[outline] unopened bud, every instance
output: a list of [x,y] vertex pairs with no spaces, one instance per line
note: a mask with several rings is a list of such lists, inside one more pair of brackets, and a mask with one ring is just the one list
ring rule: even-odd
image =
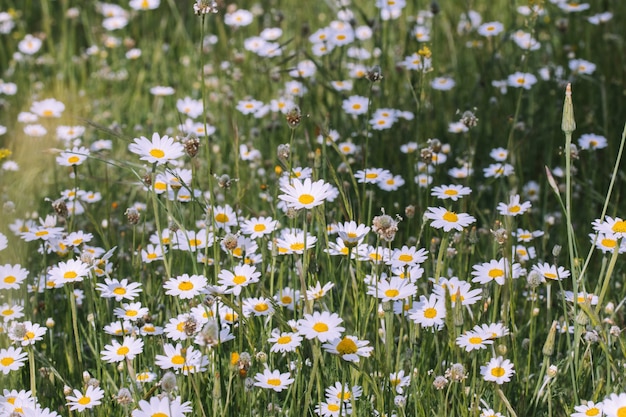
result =
[[573,106],[572,97],[571,85],[572,84],[568,83],[566,88],[565,97],[563,108],[562,125],[561,127],[563,132],[567,134],[571,134],[576,128],[576,123],[575,123]]
[[547,356],[551,356],[553,354],[554,350],[555,341],[557,326],[557,321],[553,321],[553,322],[549,331],[549,333],[545,342],[542,351],[543,355]]

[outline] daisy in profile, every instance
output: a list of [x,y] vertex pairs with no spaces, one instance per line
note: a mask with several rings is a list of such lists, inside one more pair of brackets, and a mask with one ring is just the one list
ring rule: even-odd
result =
[[124,361],[125,359],[132,360],[139,354],[143,352],[144,343],[142,339],[136,339],[133,337],[124,337],[122,344],[115,340],[114,339],[110,345],[104,345],[104,350],[100,352],[102,359],[103,360],[109,363],[118,363]]
[[41,101],[37,101],[32,104],[30,108],[30,112],[40,117],[49,118],[54,117],[56,118],[61,117],[62,112],[65,110],[65,105],[61,102],[53,98],[49,98]]
[[154,132],[151,140],[143,136],[134,139],[134,142],[129,145],[128,148],[131,152],[141,156],[139,160],[144,160],[149,163],[153,163],[159,165],[167,164],[169,162],[177,159],[184,155],[184,148],[182,144],[167,136],[161,137],[158,133]]
[[465,196],[470,194],[472,190],[468,187],[460,185],[450,184],[452,185],[446,185],[433,187],[431,191],[431,195],[437,198],[444,200],[449,199],[453,201],[456,201]]
[[[323,250],[328,253],[332,256],[346,256],[351,255],[351,259],[355,259],[356,255],[354,251],[351,254],[349,247],[345,245],[344,241],[341,238],[337,237],[335,242],[329,242],[328,245],[329,245],[328,249]],[[360,243],[357,241],[356,251],[358,252]]]
[[443,91],[448,91],[452,89],[455,85],[456,84],[454,80],[455,79],[453,79],[449,77],[435,77],[431,82],[431,87],[436,90]]
[[393,177],[390,171],[380,168],[367,168],[364,170],[359,170],[355,173],[355,177],[359,183],[376,184],[380,182],[385,181]]
[[538,237],[544,236],[544,232],[540,230],[532,231],[525,229],[518,228],[516,231],[511,234],[516,237],[518,242],[529,242]]
[[569,302],[574,302],[575,301],[580,304],[588,303],[593,306],[598,304],[598,296],[594,294],[590,293],[583,292],[579,292],[575,298],[573,291],[565,291],[565,300]]
[[183,275],[170,279],[163,284],[167,295],[176,296],[182,299],[191,299],[200,294],[204,290],[208,283],[207,278],[200,275],[193,275],[183,274]]
[[29,272],[19,264],[13,265],[10,264],[0,265],[0,290],[5,289],[19,289],[21,283],[25,281],[27,277]]
[[268,342],[272,344],[270,348],[270,352],[274,353],[278,352],[282,353],[287,352],[293,352],[301,345],[302,337],[300,334],[292,332],[282,332],[278,329],[273,329],[270,338],[268,338]]
[[425,296],[420,296],[420,302],[414,304],[414,306],[409,313],[409,318],[423,327],[434,327],[438,328],[443,326],[446,312],[445,311],[445,304],[443,299],[432,293],[427,299]]
[[18,304],[8,303],[0,305],[0,318],[2,318],[5,324],[6,323],[25,317],[23,311],[25,309],[20,305]]
[[150,10],[158,8],[160,4],[160,0],[130,0],[129,5],[132,9],[137,10]]
[[453,230],[462,231],[464,227],[475,222],[477,220],[472,216],[465,213],[457,213],[449,211],[443,207],[428,207],[426,212],[424,213],[424,217],[433,221],[431,222],[431,226],[435,228],[442,229],[446,232]]
[[484,334],[490,339],[494,339],[503,337],[509,335],[509,329],[501,323],[489,323],[487,324],[475,325],[472,329],[472,331]]
[[358,115],[367,113],[369,104],[368,98],[363,96],[353,95],[343,101],[342,107],[345,112],[350,115]]
[[461,348],[465,349],[466,352],[470,352],[473,350],[486,349],[488,345],[493,344],[493,340],[490,338],[490,334],[488,334],[478,331],[472,331],[465,332],[465,333],[456,338],[456,344]]
[[80,391],[76,389],[73,390],[73,395],[66,396],[67,403],[66,404],[71,411],[75,411],[82,412],[88,409],[91,409],[97,405],[101,405],[101,400],[104,396],[104,391],[99,387],[95,387],[89,384],[84,394]]
[[140,400],[138,404],[138,408],[132,411],[131,417],[153,417],[157,416],[162,417],[181,417],[188,413],[193,412],[192,407],[189,401],[182,403],[180,396],[173,399],[166,395],[167,396],[157,396],[151,397],[149,401],[144,400]]
[[334,286],[334,282],[329,282],[323,285],[317,280],[316,284],[308,288],[306,292],[307,296],[307,299],[312,300],[316,300],[321,298],[325,296]]
[[401,394],[403,393],[405,387],[409,386],[411,379],[410,375],[405,375],[404,369],[397,372],[392,372],[389,376],[390,385],[395,389],[396,393]]
[[0,371],[5,375],[12,371],[15,371],[21,368],[25,364],[28,355],[26,351],[25,353],[20,346],[16,348],[10,346],[7,348],[0,349]]
[[127,279],[118,280],[118,279],[105,278],[105,283],[97,283],[96,288],[101,294],[101,298],[114,298],[118,302],[124,299],[133,300],[137,297],[142,290],[141,287],[141,283],[131,282]]
[[509,381],[515,372],[513,364],[508,359],[504,359],[500,356],[493,358],[484,366],[481,366],[480,371],[485,381],[492,381],[499,385]]
[[351,387],[347,384],[342,385],[338,380],[335,384],[325,389],[325,396],[327,400],[336,400],[343,401],[347,403],[360,398],[363,392],[362,387],[357,385]]
[[49,270],[48,275],[48,280],[54,283],[57,288],[67,283],[78,282],[82,281],[88,274],[90,269],[89,265],[79,260],[70,260],[66,262],[60,262],[54,267]]
[[89,149],[82,147],[75,147],[70,150],[67,150],[61,153],[56,159],[57,164],[61,166],[76,166],[80,165],[89,157],[90,153]]
[[[305,250],[312,249],[316,244],[318,238],[309,233],[305,234],[303,230],[290,229],[292,230],[284,230],[280,238],[277,238],[275,242],[279,254],[283,255],[294,254],[303,254]],[[273,242],[269,242],[270,250]]]
[[270,217],[255,217],[250,219],[243,222],[241,226],[241,233],[248,235],[253,239],[259,238],[272,233],[278,225],[278,221],[273,219]]
[[345,329],[339,325],[344,321],[335,313],[330,313],[326,311],[320,312],[315,312],[312,314],[305,314],[303,318],[298,321],[297,326],[298,332],[307,339],[312,339],[316,338],[321,342],[326,342],[338,338]]
[[308,178],[304,179],[304,183],[297,178],[293,178],[288,184],[280,187],[283,194],[279,194],[278,198],[286,202],[288,207],[296,209],[310,209],[323,203],[331,194],[331,185],[321,180],[313,182]]
[[570,415],[570,417],[582,417],[595,416],[599,416],[603,415],[603,402],[595,403],[592,401],[583,402],[585,403],[574,407],[575,412]]
[[218,274],[218,284],[223,285],[227,287],[226,293],[231,293],[238,297],[241,292],[242,288],[259,281],[261,273],[257,271],[255,267],[250,265],[237,265],[232,271],[224,269]]
[[289,287],[281,288],[274,297],[276,303],[280,306],[285,307],[292,311],[295,310],[295,306],[299,302],[301,298],[301,294],[299,290],[294,290]]
[[345,222],[337,224],[337,232],[340,238],[343,242],[346,247],[352,247],[357,245],[370,231],[370,227],[363,224],[358,224],[354,221]]
[[533,265],[532,270],[538,272],[542,278],[542,282],[546,282],[546,280],[554,281],[555,280],[561,280],[570,276],[570,272],[564,268],[560,266],[551,265],[546,262]]
[[592,150],[601,149],[607,147],[607,139],[603,136],[591,133],[592,134],[582,134],[578,140],[579,148],[586,150]]
[[472,276],[473,276],[472,282],[483,284],[495,281],[499,285],[504,285],[506,277],[515,279],[519,278],[521,271],[521,265],[515,262],[512,267],[512,275],[510,272],[510,268],[508,262],[504,257],[499,260],[492,260],[488,262],[479,264],[473,266]]
[[142,262],[149,263],[160,260],[163,260],[164,253],[167,253],[167,248],[159,245],[148,244],[145,249],[142,249],[141,252]]
[[486,178],[496,178],[507,177],[513,174],[514,170],[513,166],[507,163],[494,163],[496,164],[491,164],[486,168],[483,169],[483,173]]
[[294,379],[290,377],[290,373],[282,373],[278,370],[274,370],[272,371],[267,368],[262,373],[258,373],[254,376],[255,381],[254,385],[258,387],[267,389],[271,389],[277,392],[281,392],[285,389],[295,381]]
[[520,215],[526,212],[531,207],[531,203],[528,201],[520,203],[520,196],[517,194],[510,196],[509,203],[498,203],[497,209],[500,214],[504,216],[515,216]]
[[335,339],[323,344],[322,347],[328,352],[339,356],[345,361],[357,363],[361,357],[370,357],[374,347],[368,346],[370,341],[364,340],[360,340],[354,336],[346,336],[344,337]]

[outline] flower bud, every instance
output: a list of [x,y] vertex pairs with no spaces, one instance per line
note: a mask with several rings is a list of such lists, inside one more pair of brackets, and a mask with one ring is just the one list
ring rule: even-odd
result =
[[553,321],[553,322],[549,331],[549,333],[545,342],[542,351],[543,355],[547,356],[551,356],[554,352],[555,339],[556,335],[557,325],[557,321]]

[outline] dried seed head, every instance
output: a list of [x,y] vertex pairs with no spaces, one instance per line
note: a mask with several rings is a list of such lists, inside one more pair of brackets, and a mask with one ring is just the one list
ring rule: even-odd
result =
[[382,80],[383,77],[380,66],[376,65],[367,71],[365,76],[368,80],[372,82],[376,82]]
[[224,245],[224,247],[230,251],[234,250],[237,246],[238,242],[238,237],[231,233],[229,233],[224,236],[222,242]]
[[470,128],[477,126],[479,120],[476,116],[474,112],[476,109],[472,110],[474,111],[469,111],[469,110],[462,113],[460,121],[467,127]]
[[467,378],[467,372],[463,364],[459,363],[454,363],[450,368],[446,370],[445,375],[446,378],[450,378],[453,381],[461,381],[466,378]]
[[299,126],[300,123],[302,118],[301,113],[299,107],[295,106],[288,111],[285,117],[290,128],[294,129]]
[[290,156],[290,145],[288,144],[280,144],[277,148],[277,156],[279,160],[284,161],[288,160]]
[[200,141],[197,137],[193,136],[189,136],[183,141],[183,145],[186,153],[192,158],[196,156],[198,153],[199,149]]
[[383,215],[374,217],[372,223],[372,230],[379,235],[380,238],[388,242],[392,242],[395,237],[395,235],[398,230],[398,219],[395,219],[388,215],[384,214]]
[[198,323],[193,316],[189,316],[186,320],[183,325],[183,330],[187,336],[191,336],[196,333]]
[[67,205],[64,199],[60,198],[52,202],[52,207],[59,218],[67,218],[68,214],[68,210]]
[[127,405],[133,402],[133,399],[130,390],[126,388],[121,388],[118,392],[116,399],[117,403],[123,405]]
[[449,381],[448,380],[448,379],[441,375],[437,376],[436,376],[433,382],[435,389],[440,390],[444,389],[447,385]]
[[140,214],[138,210],[132,207],[130,207],[125,211],[125,215],[129,224],[134,225],[138,224],[140,218]]
[[491,232],[494,238],[499,245],[504,245],[506,242],[508,238],[508,234],[505,228],[499,228],[495,230],[491,230]]
[[176,376],[173,372],[169,371],[165,373],[160,382],[160,385],[162,390],[167,393],[171,393],[173,391],[177,388],[177,381]]
[[405,208],[405,214],[407,218],[411,219],[414,217],[416,208],[415,207],[414,205],[410,205]]
[[218,5],[217,1],[211,0],[197,0],[193,6],[194,12],[197,15],[201,16],[207,14],[215,14],[219,12]]

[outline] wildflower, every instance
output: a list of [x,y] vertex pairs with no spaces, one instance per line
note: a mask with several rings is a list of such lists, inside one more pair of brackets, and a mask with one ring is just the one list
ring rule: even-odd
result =
[[485,23],[479,26],[477,30],[477,33],[482,36],[488,37],[492,37],[497,35],[503,32],[504,28],[501,22],[493,21],[495,22],[491,22]]
[[583,292],[579,292],[575,298],[573,291],[565,291],[565,297],[566,301],[570,302],[574,302],[574,297],[577,303],[582,304],[589,302],[590,305],[597,305],[598,301],[598,296],[594,294]]
[[10,304],[6,303],[1,305],[0,306],[0,317],[3,319],[4,323],[7,323],[18,319],[24,316],[23,312],[24,308],[20,305],[16,304]]
[[67,404],[70,408],[70,410],[75,411],[82,412],[88,409],[92,409],[94,406],[102,404],[100,400],[104,397],[104,391],[99,387],[95,387],[89,384],[84,394],[80,391],[76,389],[73,390],[73,395],[66,395]]
[[595,403],[592,401],[586,401],[585,404],[574,406],[574,413],[570,414],[570,417],[582,417],[595,416],[599,416],[603,415],[603,402]]
[[424,262],[427,258],[428,252],[422,248],[418,249],[414,246],[409,247],[405,245],[400,249],[396,249],[392,252],[391,259],[387,263],[393,268],[399,267],[412,266],[420,264]]
[[602,23],[605,23],[609,21],[613,18],[613,13],[608,11],[602,13],[596,14],[587,18],[588,22],[594,25],[598,25]]
[[322,417],[338,417],[350,415],[352,414],[352,407],[351,403],[345,403],[342,405],[340,401],[335,399],[327,399],[327,402],[321,402],[315,406],[315,413]]
[[350,222],[341,223],[337,225],[337,230],[339,237],[343,242],[346,247],[353,247],[357,245],[360,240],[361,242],[370,230],[369,227],[362,224],[358,224],[354,221],[348,221]]
[[275,240],[277,245],[279,254],[302,254],[306,250],[313,248],[317,242],[317,238],[309,233],[305,233],[301,230],[291,229],[293,230],[285,230],[281,237]]
[[444,300],[435,294],[431,294],[428,299],[424,296],[420,296],[420,302],[415,304],[409,313],[409,318],[423,327],[438,327],[443,326],[446,313]]
[[447,199],[451,199],[452,201],[456,201],[464,196],[469,195],[472,190],[468,187],[460,185],[453,185],[446,185],[433,187],[431,191],[431,195],[435,197],[443,200]]
[[241,292],[242,288],[258,281],[261,274],[256,269],[256,268],[250,265],[239,265],[234,268],[233,272],[223,269],[218,276],[218,284],[227,286],[226,293],[231,293],[238,297]]
[[375,184],[386,180],[392,177],[392,174],[388,170],[380,168],[366,168],[368,169],[356,171],[355,176],[359,183],[371,183]]
[[512,266],[512,275],[511,273],[508,261],[504,258],[497,260],[492,260],[486,263],[477,264],[472,267],[473,269],[471,274],[475,277],[471,280],[476,283],[485,284],[494,281],[499,285],[504,285],[506,277],[515,279],[520,277],[521,271],[521,265],[515,262]]
[[281,191],[285,194],[278,195],[279,199],[285,201],[289,207],[296,209],[300,209],[304,208],[309,209],[322,204],[331,194],[330,185],[322,180],[312,182],[308,177],[302,182],[297,178],[291,180],[291,184],[288,184],[281,187]]
[[152,417],[156,416],[177,417],[184,417],[185,414],[193,411],[189,401],[182,403],[181,397],[177,397],[172,400],[170,396],[164,395],[166,396],[155,396],[150,398],[149,402],[145,400],[140,400],[138,404],[138,408],[132,411],[131,417]]
[[194,119],[201,115],[203,111],[202,101],[200,100],[193,99],[189,97],[185,97],[185,98],[177,100],[176,105],[178,111],[185,114],[190,118]]
[[57,118],[61,116],[62,113],[65,109],[65,105],[61,102],[53,98],[49,98],[41,101],[37,101],[32,104],[29,111],[38,116],[48,118],[53,117]]
[[327,352],[338,355],[344,360],[351,362],[358,362],[360,357],[369,357],[373,351],[373,347],[369,346],[368,347],[369,341],[365,340],[360,340],[354,336],[347,336],[335,339],[323,344],[322,346]]
[[179,158],[184,155],[184,149],[183,145],[177,142],[172,138],[165,136],[161,137],[158,133],[154,132],[151,140],[150,140],[143,136],[134,139],[134,142],[129,145],[128,148],[131,152],[141,156],[140,159],[152,163],[159,165],[165,164],[171,161]]
[[507,163],[496,163],[494,164],[490,164],[489,167],[483,169],[483,172],[486,179],[492,177],[494,178],[507,177],[513,174],[514,170],[513,166]]
[[508,86],[513,87],[519,88],[520,87],[528,90],[537,82],[537,78],[532,74],[528,73],[516,72],[508,76],[507,80]]
[[271,389],[277,392],[280,392],[285,389],[295,381],[291,376],[289,373],[281,373],[277,370],[270,371],[267,367],[262,373],[257,373],[254,378],[256,381],[254,385],[261,388]]
[[405,180],[399,175],[396,175],[380,181],[377,184],[379,188],[385,191],[394,191],[398,189],[405,184]]
[[435,77],[431,82],[431,87],[436,90],[445,91],[451,90],[455,85],[456,84],[454,80],[452,78],[448,77]]
[[578,138],[578,143],[581,149],[588,150],[592,150],[601,149],[607,147],[607,140],[605,137],[595,134],[583,134]]
[[150,10],[158,8],[160,4],[160,0],[130,0],[129,5],[132,9],[137,10]]
[[504,359],[500,356],[493,358],[484,366],[481,366],[480,371],[485,381],[492,381],[500,385],[505,382],[509,382],[512,376],[515,372],[513,364],[508,359]]
[[445,298],[447,288],[452,305],[453,307],[458,299],[462,305],[472,305],[479,300],[482,290],[483,289],[471,289],[471,285],[467,281],[459,280],[456,276],[449,279],[441,278],[438,284],[433,287],[433,293],[443,299]]
[[432,220],[431,226],[435,228],[442,228],[446,233],[453,229],[460,231],[465,227],[475,222],[477,220],[472,216],[465,213],[457,213],[449,211],[443,207],[428,207],[426,212],[424,214],[424,218]]
[[259,316],[266,316],[270,315],[274,313],[274,308],[271,303],[270,299],[263,297],[255,298],[248,298],[244,300],[242,308],[245,317],[249,317],[250,315]]
[[126,360],[124,359],[132,360],[139,354],[143,352],[143,348],[144,344],[143,340],[130,337],[124,337],[123,342],[121,344],[114,339],[110,345],[104,345],[104,350],[100,352],[103,360],[109,363],[116,363]]
[[481,408],[481,413],[479,417],[505,417],[500,412],[496,412],[492,409],[488,408]]
[[149,309],[146,307],[142,307],[141,302],[136,302],[132,303],[122,303],[121,307],[115,308],[113,312],[118,319],[127,320],[131,322],[134,322],[144,318],[145,316],[149,314]]
[[390,242],[395,238],[395,235],[398,230],[398,225],[399,221],[386,214],[379,216],[375,216],[372,221],[372,230],[377,233],[379,237],[385,241]]
[[411,379],[410,375],[405,375],[404,369],[398,372],[394,372],[389,375],[389,380],[390,384],[395,390],[398,394],[402,394],[404,387],[410,386],[410,379]]
[[351,387],[346,384],[342,385],[338,380],[335,384],[325,389],[325,396],[327,400],[335,400],[342,401],[345,403],[351,403],[353,399],[356,400],[361,397],[363,391],[361,387],[357,385]]
[[183,275],[170,279],[163,284],[167,295],[176,296],[182,299],[190,299],[200,294],[204,290],[208,283],[207,278],[200,275],[193,275],[183,274]]
[[193,345],[183,349],[183,346],[179,343],[175,346],[169,343],[165,343],[163,347],[165,355],[156,355],[155,362],[162,370],[169,369],[181,370],[192,365],[200,360],[202,356],[201,352],[195,350]]
[[220,206],[214,207],[209,211],[212,211],[212,215],[215,226],[219,229],[224,229],[226,232],[230,232],[230,227],[237,224],[237,216],[233,208],[229,205],[225,205],[224,207]]
[[321,342],[326,342],[338,338],[345,329],[339,325],[344,321],[335,313],[330,313],[325,311],[321,313],[315,312],[312,314],[305,314],[303,318],[299,320],[297,324],[298,332],[307,339],[317,338]]
[[363,96],[353,95],[343,101],[342,107],[344,111],[348,114],[353,115],[358,115],[367,113],[368,109],[369,102],[368,98]]
[[60,262],[54,267],[48,271],[48,279],[57,287],[62,287],[65,283],[78,282],[82,281],[84,277],[88,275],[90,269],[89,265],[79,260],[70,260],[66,262]]
[[622,393],[618,394],[612,393],[602,401],[602,413],[608,417],[622,417],[626,412],[626,393]]
[[268,338],[268,342],[273,344],[269,351],[274,353],[279,352],[283,353],[286,352],[292,352],[296,350],[301,345],[302,337],[300,334],[292,332],[282,332],[278,329],[273,329],[270,338]]
[[544,236],[544,232],[540,230],[530,231],[526,229],[522,229],[518,228],[517,231],[512,233],[513,235],[517,237],[518,242],[529,242],[538,237]]
[[406,280],[396,276],[395,276],[387,280],[386,278],[382,278],[372,285],[368,286],[367,294],[379,298],[382,302],[403,300],[411,297],[417,293],[417,287],[410,280]]
[[101,298],[115,298],[118,302],[124,299],[132,300],[137,297],[142,290],[141,287],[142,283],[129,283],[128,279],[117,280],[117,279],[105,278],[105,283],[96,283],[96,289],[101,292]]
[[532,270],[538,272],[542,277],[542,282],[546,282],[546,280],[561,280],[570,276],[570,272],[559,265],[559,267],[544,262],[539,264],[533,265]]
[[19,264],[14,265],[8,264],[0,266],[0,290],[5,289],[19,289],[20,285],[27,277],[29,272]]
[[167,253],[167,248],[163,247],[159,245],[148,244],[145,249],[142,249],[141,252],[142,262],[146,263],[150,263],[159,260],[163,260],[164,253]]
[[456,343],[459,347],[464,348],[467,352],[471,352],[473,350],[486,349],[488,345],[493,343],[493,340],[490,339],[490,335],[480,331],[472,331],[467,332],[456,338]]
[[7,348],[0,349],[0,371],[6,376],[9,372],[17,370],[24,366],[27,359],[28,354],[25,352],[23,352],[21,347],[15,348],[11,346]]
[[517,194],[510,196],[509,203],[499,203],[497,207],[498,212],[502,215],[507,216],[515,216],[520,215],[524,213],[531,207],[531,203],[527,201],[520,204],[520,196]]
[[229,26],[236,27],[242,27],[247,26],[252,23],[254,15],[250,11],[243,9],[238,9],[231,13],[226,13],[224,16],[224,23]]
[[308,300],[316,300],[321,298],[325,296],[334,286],[334,282],[328,282],[322,286],[318,280],[316,284],[308,288],[306,292]]
[[577,3],[565,1],[561,1],[556,4],[563,10],[569,13],[574,12],[578,12],[586,10],[590,8],[590,5],[587,3]]

